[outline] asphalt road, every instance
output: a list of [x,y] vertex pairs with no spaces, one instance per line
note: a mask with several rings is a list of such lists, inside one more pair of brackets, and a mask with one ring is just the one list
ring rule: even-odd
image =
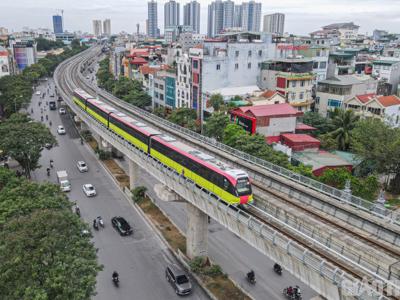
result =
[[[67,170],[72,187],[72,191],[68,193],[70,200],[75,202],[79,205],[83,219],[91,225],[93,219],[100,215],[105,222],[105,228],[93,232],[93,240],[98,251],[99,262],[104,265],[104,270],[97,275],[97,295],[93,298],[98,300],[123,299],[153,300],[158,299],[180,299],[165,279],[165,266],[170,262],[176,263],[169,251],[125,197],[120,191],[86,145],[81,145],[69,115],[59,115],[57,110],[49,111],[48,106],[41,114],[41,108],[46,107],[45,102],[52,98],[48,97],[47,87],[50,83],[50,91],[54,90],[54,85],[50,79],[37,88],[46,92],[46,96],[41,107],[37,106],[41,97],[34,94],[29,112],[33,109],[32,117],[38,121],[43,114],[45,124],[49,125],[45,117],[47,113],[52,123],[51,130],[56,137],[59,145],[51,150],[43,150],[40,162],[42,167],[33,173],[33,179],[41,181],[57,182],[56,175],[56,170]],[[122,237],[112,228],[110,220],[114,216],[121,216],[128,220],[134,230],[134,234],[129,237]],[[88,198],[83,194],[82,185],[86,183],[90,183],[94,185],[97,191],[97,197]],[[193,294],[184,299],[209,299],[199,286],[195,285]],[[80,173],[76,167],[77,160],[83,160],[89,165],[89,173]],[[120,288],[115,288],[111,280],[112,270],[117,270],[120,275]],[[62,123],[66,129],[67,134],[62,136],[57,135],[56,128]],[[47,178],[46,171],[50,159],[54,159],[54,167],[51,171],[51,176]]]

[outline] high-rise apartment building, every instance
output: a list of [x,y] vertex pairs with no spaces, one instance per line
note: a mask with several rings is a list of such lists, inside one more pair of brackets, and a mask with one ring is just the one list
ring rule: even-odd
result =
[[111,36],[111,20],[109,19],[105,19],[103,22],[103,34],[106,36]]
[[234,14],[235,6],[233,1],[229,0],[225,1],[218,0],[211,3],[208,7],[208,18],[207,33],[209,37],[213,37],[218,34],[222,32],[225,28],[232,28],[234,25]]
[[93,32],[96,37],[101,36],[102,34],[102,21],[100,20],[94,20],[92,21],[93,27]]
[[200,33],[200,4],[196,1],[194,0],[184,5],[184,12],[183,25],[187,26],[191,26],[194,33]]
[[10,41],[10,47],[16,64],[19,71],[22,71],[27,67],[37,62],[37,46],[33,39],[28,39],[26,40],[14,40]]
[[242,25],[242,5],[235,5],[234,10],[234,17],[233,26],[236,28],[240,28]]
[[284,31],[285,15],[281,13],[273,13],[275,14],[265,15],[264,18],[263,32],[273,33],[281,35],[285,32]]
[[166,2],[164,6],[164,28],[166,29],[169,27],[174,27],[180,25],[180,4],[178,3],[174,0],[169,0],[171,1]]
[[58,15],[53,15],[53,28],[54,34],[59,34],[63,33],[63,21],[62,16]]
[[256,32],[260,31],[261,19],[261,14],[262,4],[254,1],[250,1],[248,2],[244,2],[242,3],[241,24],[241,28],[245,31],[251,31]]
[[154,38],[158,38],[159,34],[158,23],[157,4],[157,1],[152,0],[148,2],[148,14],[147,27],[148,31],[147,32],[148,36]]

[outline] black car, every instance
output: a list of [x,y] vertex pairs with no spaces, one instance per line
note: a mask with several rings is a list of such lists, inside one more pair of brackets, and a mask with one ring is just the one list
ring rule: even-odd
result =
[[111,222],[114,228],[119,232],[121,236],[131,235],[133,232],[133,230],[129,224],[124,218],[119,216],[120,217],[113,217],[111,220]]

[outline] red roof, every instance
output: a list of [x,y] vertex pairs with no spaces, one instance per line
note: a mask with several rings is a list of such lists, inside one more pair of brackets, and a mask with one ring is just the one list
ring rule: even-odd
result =
[[360,102],[365,103],[366,103],[376,96],[376,94],[374,93],[368,93],[370,94],[357,95],[356,97]]
[[296,123],[296,128],[294,129],[299,130],[316,130],[316,128],[302,123],[298,123],[297,125]]
[[321,142],[317,139],[309,135],[305,134],[298,134],[288,133],[286,134],[282,134],[281,136],[285,139],[294,143],[319,143]]
[[264,91],[261,95],[262,97],[270,99],[268,98],[270,98],[274,96],[277,92],[275,91],[269,90]]
[[391,96],[381,96],[377,97],[378,101],[385,107],[396,105],[400,105],[400,100],[397,96],[393,95],[389,95]]
[[136,58],[132,58],[134,59],[130,61],[130,64],[137,64],[137,65],[141,64],[141,65],[149,63],[147,61],[147,60],[141,57],[134,57]]
[[244,113],[249,113],[249,112],[256,117],[269,117],[286,115],[290,115],[295,116],[302,115],[302,113],[293,108],[290,104],[286,103],[283,103],[279,104],[269,104],[265,105],[249,106],[240,107],[237,109],[241,111]]
[[160,66],[159,67],[151,66],[147,64],[146,64],[139,67],[139,72],[144,75],[153,74],[154,74],[158,71],[165,70],[169,69],[169,66],[165,64],[163,64]]
[[276,143],[280,142],[281,137],[279,136],[269,136],[265,138],[266,142],[269,144]]

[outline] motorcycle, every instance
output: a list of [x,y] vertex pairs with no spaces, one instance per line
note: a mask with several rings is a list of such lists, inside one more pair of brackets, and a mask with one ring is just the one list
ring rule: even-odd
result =
[[93,228],[98,231],[99,229],[99,227],[97,223],[97,220],[94,220],[93,223]]
[[53,168],[54,164],[53,160],[50,160],[50,167]]
[[75,208],[75,213],[80,217],[81,216],[80,209],[77,205]]
[[104,222],[101,216],[98,216],[97,219],[99,225],[103,228],[105,227]]
[[50,176],[50,168],[47,168],[47,176]]
[[282,275],[282,268],[279,264],[275,263],[273,268],[274,270],[278,275]]
[[120,286],[119,285],[119,278],[116,276],[115,278],[113,275],[112,280],[113,282],[116,287]]
[[256,282],[255,275],[253,271],[250,272],[246,274],[248,275],[246,276],[249,283],[254,285]]
[[301,292],[295,288],[294,288],[288,287],[290,288],[286,288],[283,290],[283,294],[287,299],[292,300],[302,300]]

